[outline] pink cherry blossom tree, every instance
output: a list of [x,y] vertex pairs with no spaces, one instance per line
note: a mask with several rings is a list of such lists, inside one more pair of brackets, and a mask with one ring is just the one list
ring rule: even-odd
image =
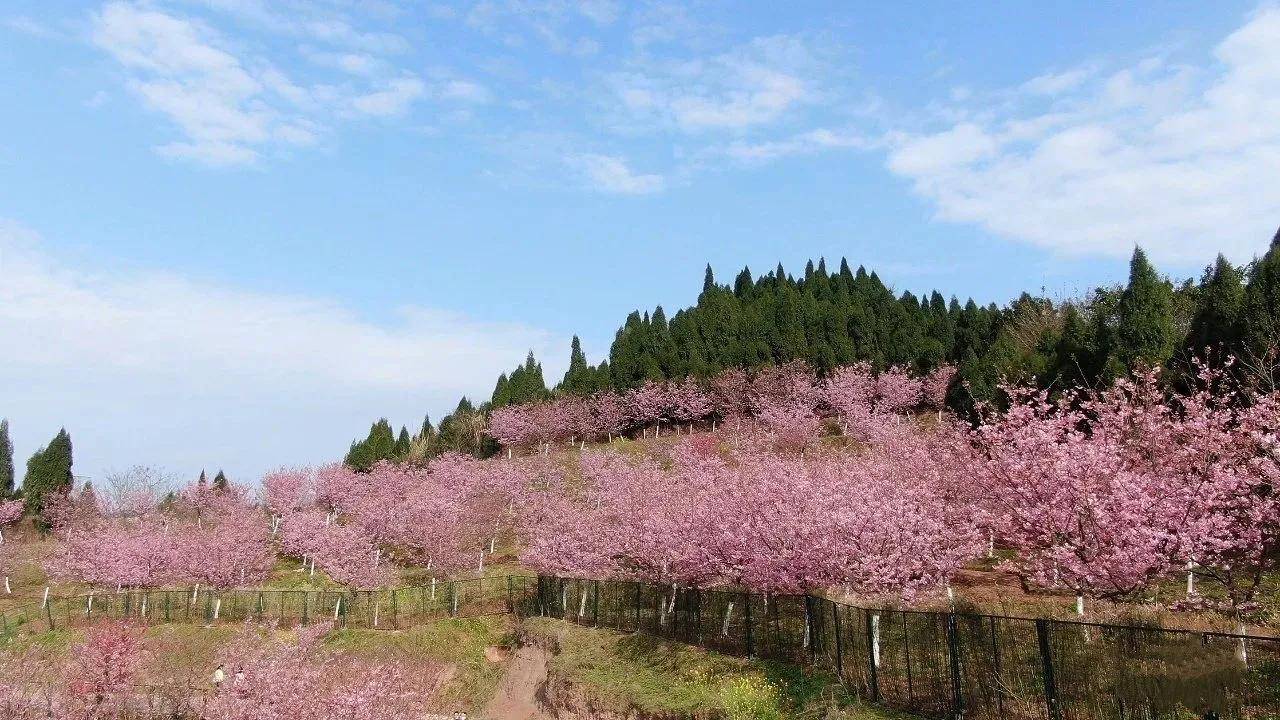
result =
[[1009,412],[989,417],[974,437],[986,460],[989,512],[999,539],[1018,553],[1010,564],[1040,585],[1071,588],[1076,594],[1115,597],[1132,596],[1156,580],[1192,565],[1200,573],[1220,579],[1237,611],[1250,600],[1263,573],[1275,564],[1274,553],[1280,534],[1280,508],[1272,491],[1276,470],[1275,398],[1262,398],[1251,406],[1242,403],[1223,372],[1201,368],[1199,387],[1191,393],[1168,397],[1155,371],[1145,371],[1101,393],[1074,393],[1052,402],[1045,392],[1011,387]]

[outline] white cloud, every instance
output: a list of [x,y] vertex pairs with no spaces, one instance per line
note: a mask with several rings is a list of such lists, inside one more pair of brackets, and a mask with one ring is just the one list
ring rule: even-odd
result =
[[1047,73],[1033,78],[1022,85],[1022,89],[1030,93],[1041,95],[1055,95],[1077,88],[1092,75],[1093,70],[1089,68],[1078,68],[1058,73]]
[[665,186],[664,177],[656,174],[636,174],[623,159],[612,156],[596,154],[583,154],[574,158],[574,163],[581,169],[588,179],[590,187],[605,193],[634,195],[655,193],[663,190]]
[[368,320],[326,299],[249,291],[164,273],[86,271],[69,265],[44,251],[35,235],[10,223],[0,223],[0,340],[6,358],[0,365],[0,396],[16,433],[19,463],[66,422],[75,442],[78,473],[100,476],[105,469],[141,463],[164,466],[191,476],[202,467],[221,467],[246,480],[274,465],[332,460],[380,414],[398,423],[417,424],[428,410],[436,419],[464,393],[485,396],[495,376],[532,348],[542,357],[562,344],[543,331],[524,326],[488,324],[432,308],[404,307],[389,318]]
[[[352,118],[405,116],[419,98],[429,98],[445,103],[481,104],[492,99],[488,89],[476,82],[446,75],[427,83],[412,72],[398,70],[387,54],[404,48],[394,36],[358,31],[345,18],[326,13],[321,3],[299,2],[296,17],[278,14],[275,8],[257,0],[200,0],[200,3],[243,23],[286,37],[301,36],[309,39],[297,52],[311,63],[296,71],[309,76],[309,82],[297,82],[281,69],[290,59],[258,57],[243,49],[252,45],[239,35],[225,36],[203,19],[172,14],[145,2],[111,0],[93,18],[93,42],[112,56],[126,72],[126,85],[145,106],[171,120],[181,137],[157,146],[158,154],[213,165],[238,165],[251,163],[276,150],[319,143],[331,126]],[[332,78],[314,78],[328,69]]]
[[438,87],[435,94],[438,98],[463,102],[479,104],[488,102],[492,99],[492,95],[486,87],[475,82],[466,80],[448,80],[441,83]]
[[553,53],[583,57],[594,55],[600,48],[599,42],[586,34],[614,24],[621,12],[621,4],[612,0],[482,0],[471,5],[463,17],[468,26],[501,39],[506,45],[515,46],[523,44],[527,35],[541,40]]
[[426,85],[418,77],[406,76],[389,81],[383,89],[359,96],[352,100],[352,106],[357,113],[373,116],[390,116],[403,114],[413,102],[425,95]]
[[[397,33],[364,31],[354,27],[349,19],[337,11],[339,6],[334,3],[309,0],[291,0],[287,3],[270,0],[190,0],[211,9],[277,34],[304,38],[338,47],[376,54],[390,54],[404,52],[409,48],[409,43]],[[381,8],[371,0],[363,0],[358,7],[367,15],[394,17],[398,12],[391,8]]]
[[757,142],[736,141],[717,151],[734,159],[747,162],[765,162],[793,156],[809,155],[831,150],[844,149],[869,149],[880,146],[881,142],[858,131],[819,128],[777,140]]
[[616,98],[629,115],[625,122],[650,126],[673,127],[689,133],[716,130],[740,131],[777,122],[802,105],[817,99],[820,76],[819,64],[803,40],[793,36],[776,36],[755,39],[740,47],[716,56],[691,60],[650,63],[613,76],[612,84]]
[[1154,57],[1108,73],[1081,70],[1041,76],[1025,83],[1007,102],[948,108],[961,118],[942,131],[890,136],[889,170],[912,181],[915,192],[933,203],[941,220],[979,225],[992,233],[1067,254],[1095,254],[1123,257],[1139,243],[1158,259],[1185,267],[1207,263],[1217,249],[1240,261],[1262,250],[1280,221],[1280,192],[1275,191],[1280,149],[1280,9],[1264,9],[1216,46],[1213,61],[1189,66]]
[[59,37],[59,33],[45,25],[29,17],[23,16],[11,16],[0,21],[3,25],[13,31],[36,38],[49,39]]
[[279,91],[280,83],[267,76],[271,69],[253,70],[220,46],[214,33],[195,22],[129,3],[113,2],[104,6],[94,19],[93,40],[131,73],[128,86],[149,108],[168,116],[186,138],[160,146],[161,154],[189,158],[213,164],[249,163],[259,156],[259,149],[272,143],[294,144],[300,138],[293,129],[297,121],[286,116],[274,102],[286,97]]

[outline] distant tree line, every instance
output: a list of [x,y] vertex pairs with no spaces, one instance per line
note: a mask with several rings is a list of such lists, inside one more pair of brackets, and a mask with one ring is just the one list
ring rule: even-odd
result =
[[802,359],[820,374],[850,363],[867,362],[877,370],[898,366],[922,374],[948,363],[959,368],[949,399],[950,407],[965,414],[978,402],[998,400],[1000,381],[1035,382],[1046,388],[1101,387],[1139,366],[1164,367],[1172,383],[1191,370],[1193,358],[1235,356],[1242,381],[1269,391],[1280,383],[1280,235],[1278,231],[1265,255],[1240,267],[1219,255],[1198,280],[1173,281],[1157,272],[1141,248],[1135,248],[1126,285],[1096,288],[1081,298],[1060,301],[1026,292],[1004,306],[947,298],[937,290],[918,296],[909,291],[895,294],[875,273],[842,260],[837,270],[829,270],[824,260],[808,263],[798,278],[781,267],[758,277],[745,267],[730,285],[719,284],[709,265],[696,304],[667,317],[663,308],[631,312],[617,332],[606,360],[590,365],[575,335],[568,370],[559,384],[550,387],[532,351],[521,365],[499,377],[490,400],[477,408],[465,397],[435,432],[428,424],[413,437],[402,427],[398,438],[386,422],[375,423],[366,439],[354,442],[348,464],[364,468],[382,459],[405,459],[416,442],[422,458],[450,449],[482,455],[497,449],[483,433],[484,415],[495,407],[541,401],[562,394],[585,395],[604,390],[628,390],[652,380],[712,377],[729,368],[758,368]]

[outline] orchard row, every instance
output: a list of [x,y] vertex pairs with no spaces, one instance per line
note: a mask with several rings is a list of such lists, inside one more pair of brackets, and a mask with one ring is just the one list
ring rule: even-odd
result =
[[[712,417],[716,428],[662,442],[599,445],[573,452],[523,454],[483,461],[460,455],[443,455],[422,466],[383,463],[364,473],[340,465],[274,472],[265,477],[260,501],[234,485],[222,490],[196,484],[164,503],[151,497],[65,498],[49,516],[60,541],[47,569],[56,577],[104,588],[176,585],[223,588],[265,581],[279,552],[350,587],[371,588],[395,583],[399,566],[418,566],[439,577],[481,570],[498,542],[517,547],[521,563],[541,571],[596,577],[621,577],[692,586],[739,586],[773,592],[839,587],[861,596],[906,598],[942,591],[960,569],[994,551],[1030,584],[1087,596],[1133,598],[1158,581],[1189,572],[1188,601],[1197,605],[1196,579],[1214,582],[1230,611],[1248,611],[1261,581],[1280,559],[1280,460],[1278,395],[1240,393],[1227,370],[1200,366],[1193,388],[1171,392],[1154,372],[1140,373],[1102,392],[1072,391],[1054,397],[1033,388],[1008,387],[1008,409],[985,409],[976,427],[947,415],[912,415],[940,394],[943,376],[920,379],[892,371],[875,375],[855,365],[820,381],[792,367],[756,376],[722,375],[697,403],[685,384],[647,386],[625,398],[638,408],[651,393],[663,408],[645,416],[693,423]],[[568,424],[533,443],[586,432]],[[594,418],[609,401],[600,395],[591,407]]]

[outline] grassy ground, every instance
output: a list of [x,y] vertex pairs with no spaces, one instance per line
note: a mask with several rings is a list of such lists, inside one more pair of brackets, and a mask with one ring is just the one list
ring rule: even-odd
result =
[[823,718],[851,720],[887,720],[911,717],[857,703],[828,675],[781,663],[733,658],[689,646],[648,637],[582,627],[549,618],[532,618],[524,622],[524,630],[533,640],[559,648],[548,667],[551,679],[576,684],[601,705],[620,711],[637,710],[649,713],[688,716],[713,714],[735,720],[769,720],[785,718]]
[[[502,661],[508,653],[493,649],[506,647],[511,637],[511,620],[503,615],[476,619],[443,620],[400,632],[343,629],[329,633],[324,642],[330,650],[397,663],[411,673],[415,665],[446,666],[449,680],[436,700],[441,706],[480,707],[490,697],[504,670]],[[223,649],[243,631],[239,626],[201,626],[174,624],[149,627],[146,631],[146,645],[152,655],[144,671],[143,684],[190,688],[198,692],[207,689]],[[59,629],[0,638],[0,668],[4,667],[4,657],[30,650],[42,664],[60,665],[73,644],[83,637],[79,629]],[[280,638],[290,640],[294,634],[281,631]]]
[[454,671],[441,699],[446,706],[481,707],[492,694],[504,671],[503,659],[512,637],[511,619],[505,615],[466,619],[442,620],[399,632],[394,632],[347,629],[334,632],[325,641],[330,648],[388,661],[403,662],[417,660],[429,660],[453,666]]

